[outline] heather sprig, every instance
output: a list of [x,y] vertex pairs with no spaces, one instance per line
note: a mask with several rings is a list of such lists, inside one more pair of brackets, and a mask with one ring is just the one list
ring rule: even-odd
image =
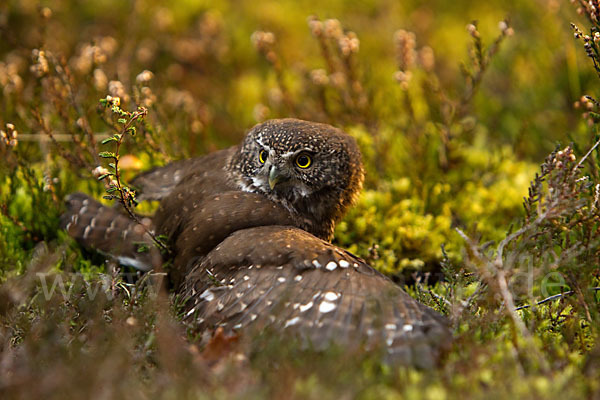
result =
[[101,141],[102,145],[114,144],[114,151],[103,151],[98,154],[100,158],[108,160],[108,168],[101,166],[96,167],[93,171],[94,176],[100,181],[104,181],[106,188],[106,194],[102,197],[108,200],[118,200],[131,218],[146,230],[157,247],[168,254],[168,248],[163,238],[158,236],[144,225],[132,209],[138,204],[136,197],[136,192],[129,186],[124,183],[121,170],[119,166],[120,154],[121,146],[127,136],[135,136],[137,132],[137,126],[143,123],[144,119],[148,115],[148,111],[145,107],[140,106],[134,111],[127,111],[121,108],[121,101],[119,97],[114,97],[109,95],[99,101],[101,113],[105,109],[110,111],[113,119],[104,119],[111,127],[115,134]]
[[114,151],[102,151],[97,155],[103,159],[112,160],[108,165],[109,169],[96,168],[94,172],[98,180],[104,180],[108,181],[107,194],[103,197],[108,200],[118,199],[128,211],[137,204],[135,197],[135,191],[122,182],[122,178],[121,171],[119,167],[120,151],[121,146],[124,140],[127,135],[135,136],[137,131],[136,125],[142,123],[148,112],[145,107],[140,107],[135,111],[131,112],[123,110],[120,106],[120,98],[109,96],[100,100],[100,105],[104,108],[109,109],[116,119],[116,123],[111,126],[115,133],[101,142],[104,145],[114,142]]

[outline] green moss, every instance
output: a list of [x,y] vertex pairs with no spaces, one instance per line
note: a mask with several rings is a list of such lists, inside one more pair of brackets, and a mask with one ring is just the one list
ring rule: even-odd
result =
[[[78,139],[59,142],[22,140],[14,150],[0,143],[0,365],[9,365],[2,384],[10,397],[281,398],[447,399],[478,398],[590,398],[599,390],[598,313],[597,272],[597,215],[593,213],[599,164],[595,152],[584,165],[591,186],[577,189],[565,206],[571,212],[545,221],[507,245],[501,269],[494,263],[498,242],[529,223],[522,203],[543,159],[559,143],[574,141],[579,160],[598,135],[573,105],[583,94],[597,92],[597,78],[583,50],[573,41],[569,21],[579,21],[573,8],[558,2],[505,1],[473,2],[361,1],[351,7],[344,1],[250,1],[120,2],[115,0],[43,1],[52,11],[51,18],[32,1],[11,1],[0,7],[0,130],[12,122],[21,135],[43,132],[37,112],[51,133]],[[267,335],[240,339],[262,341],[262,350],[241,361],[235,350],[215,364],[206,361],[193,337],[188,341],[175,312],[140,283],[126,282],[105,265],[105,257],[83,249],[58,228],[64,195],[80,190],[101,199],[105,189],[90,173],[98,164],[95,150],[86,130],[105,135],[110,129],[97,112],[98,100],[110,93],[101,76],[123,83],[122,107],[129,111],[144,103],[150,112],[135,138],[128,138],[121,151],[136,157],[144,169],[236,144],[247,129],[263,118],[294,116],[338,125],[357,139],[363,154],[366,173],[365,187],[356,205],[336,228],[335,243],[362,257],[389,277],[418,282],[406,288],[411,295],[449,317],[456,339],[441,364],[431,370],[397,369],[381,363],[378,354],[347,354],[341,349],[315,353]],[[481,61],[473,57],[473,40],[464,27],[476,19],[485,52],[498,34],[498,22],[508,15],[515,32],[492,58],[472,97],[461,70],[477,71]],[[360,40],[359,51],[346,56],[339,50],[338,38],[318,42],[306,24],[310,15],[338,19],[344,32],[353,31]],[[416,57],[405,88],[393,79],[403,52],[397,48],[393,33],[400,28],[416,32]],[[511,319],[499,289],[500,271],[505,274],[517,307],[579,287],[579,293],[516,312],[525,332]],[[37,272],[67,280],[72,296],[45,298]],[[275,41],[266,53],[255,50],[250,37],[257,30],[274,32]],[[34,49],[46,50],[49,68],[41,73],[31,56]],[[427,66],[422,58],[424,45],[433,47],[435,63]],[[150,82],[136,82],[136,75],[148,68],[155,76]],[[148,203],[135,210],[150,215],[157,203]],[[317,81],[315,69],[325,69],[327,83]],[[100,296],[90,300],[89,288],[100,284]],[[556,286],[550,273],[561,274],[565,284]],[[135,168],[124,171],[125,182],[135,176]],[[553,264],[540,254],[557,254]],[[456,228],[477,240],[465,241]],[[547,181],[539,192],[549,196]]]

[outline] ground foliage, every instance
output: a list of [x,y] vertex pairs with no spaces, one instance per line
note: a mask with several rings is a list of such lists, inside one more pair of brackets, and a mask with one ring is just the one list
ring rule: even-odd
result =
[[[343,1],[178,1],[171,4],[155,1],[9,0],[0,4],[0,393],[3,398],[57,397],[132,398],[350,398],[599,398],[600,366],[598,287],[600,201],[598,136],[599,50],[598,2],[544,0],[532,1],[363,1],[351,5]],[[140,277],[80,248],[57,227],[65,194],[80,190],[132,210],[136,204],[127,182],[137,171],[235,144],[250,126],[265,119],[289,116],[330,123],[356,136],[364,155],[368,178],[358,204],[338,226],[335,240],[399,282],[407,282],[410,294],[448,316],[455,331],[455,343],[434,370],[395,369],[380,362],[376,354],[349,354],[340,348],[316,354],[266,333],[259,338],[226,337],[218,332],[205,349],[194,343],[196,331],[179,323],[177,303],[160,289],[161,274]],[[140,205],[135,212],[151,212],[153,205]]]

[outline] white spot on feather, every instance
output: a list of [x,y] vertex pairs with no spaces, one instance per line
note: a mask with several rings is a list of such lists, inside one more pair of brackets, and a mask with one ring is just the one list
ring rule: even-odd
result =
[[319,312],[324,313],[328,313],[336,309],[337,306],[335,304],[328,301],[322,301],[319,307]]
[[143,271],[147,271],[151,269],[151,267],[136,259],[131,257],[119,256],[118,255],[117,259],[120,264],[130,266],[139,270]]
[[413,330],[413,326],[409,324],[405,324],[403,327],[403,331],[408,332]]
[[337,264],[336,262],[332,261],[330,261],[325,267],[326,270],[332,271],[336,269],[338,265]]
[[186,313],[185,317],[188,317],[193,314],[196,310],[197,309],[193,308],[191,310]]
[[325,300],[330,301],[330,302],[335,301],[339,298],[339,294],[331,291],[327,292],[326,292],[324,296]]
[[386,330],[396,330],[397,328],[398,327],[394,324],[386,324],[385,327]]
[[215,296],[214,297],[214,293],[209,289],[206,289],[200,296],[200,298],[204,300],[209,302],[213,300]]
[[349,263],[348,261],[344,260],[340,260],[339,262],[339,266],[342,268],[348,268],[350,264]]
[[313,303],[311,300],[310,302],[304,305],[300,305],[299,308],[300,312],[304,312],[308,310],[313,307]]
[[298,274],[300,275],[298,275],[293,279],[298,282],[302,280],[303,279],[302,275]]
[[300,318],[299,317],[295,317],[286,321],[284,328],[288,328],[286,327],[291,326],[297,324],[300,320]]

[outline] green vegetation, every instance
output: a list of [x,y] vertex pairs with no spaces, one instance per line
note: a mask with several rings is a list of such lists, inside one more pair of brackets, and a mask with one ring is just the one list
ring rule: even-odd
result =
[[[0,398],[189,398],[404,398],[417,399],[472,398],[596,398],[600,395],[599,280],[600,231],[600,153],[596,147],[600,114],[600,26],[597,2],[542,0],[442,1],[341,1],[212,1],[8,0],[0,8]],[[289,116],[330,123],[358,138],[368,175],[361,199],[336,230],[335,242],[364,258],[375,267],[408,287],[410,294],[448,316],[455,331],[455,343],[435,370],[394,369],[380,362],[376,354],[346,354],[342,348],[316,354],[272,337],[215,338],[204,350],[195,344],[193,327],[184,327],[171,300],[153,289],[161,275],[148,275],[134,283],[101,256],[84,251],[58,228],[64,196],[77,190],[135,207],[127,182],[139,171],[173,160],[202,154],[237,143],[248,128],[265,119]],[[151,212],[152,205],[141,204],[135,212]],[[242,356],[250,341],[258,351]]]

